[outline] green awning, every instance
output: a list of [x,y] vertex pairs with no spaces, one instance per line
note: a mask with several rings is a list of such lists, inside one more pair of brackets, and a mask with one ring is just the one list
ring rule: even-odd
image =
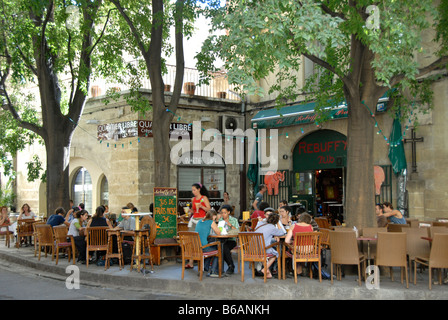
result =
[[[252,124],[252,128],[257,129],[275,128],[291,126],[308,123],[311,123],[315,121],[317,114],[315,113],[316,103],[314,102],[307,103],[283,107],[279,109],[275,108],[265,109],[258,112],[251,120]],[[348,112],[346,102],[339,104],[335,107],[327,107],[331,109],[330,116],[333,119],[347,118]],[[386,103],[389,99],[387,93],[379,99],[377,106],[377,112],[386,111]]]

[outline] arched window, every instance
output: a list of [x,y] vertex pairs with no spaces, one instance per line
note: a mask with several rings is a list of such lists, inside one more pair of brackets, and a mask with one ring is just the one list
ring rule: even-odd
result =
[[93,214],[92,209],[92,182],[91,177],[89,173],[85,168],[81,168],[75,175],[73,182],[72,193],[72,197],[75,205],[77,205],[84,202],[85,208],[90,214]]
[[109,203],[109,194],[108,181],[106,177],[104,175],[101,181],[100,192],[100,204],[103,205],[108,205]]

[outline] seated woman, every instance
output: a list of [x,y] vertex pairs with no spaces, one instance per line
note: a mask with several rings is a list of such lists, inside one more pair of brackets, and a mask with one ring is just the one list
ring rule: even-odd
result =
[[110,228],[112,228],[112,224],[111,223],[108,219],[104,217],[104,214],[105,210],[103,206],[99,206],[98,208],[97,206],[95,213],[89,221],[88,220],[87,227],[94,227],[107,226]]
[[[211,210],[207,212],[205,217],[197,222],[196,226],[195,231],[199,233],[200,240],[202,246],[208,245],[208,237],[212,230],[215,234],[220,235],[220,231],[215,221],[216,216],[217,214],[215,210],[211,209]],[[204,269],[207,273],[209,271],[210,263],[210,259],[214,259],[211,262],[212,264],[210,272],[207,276],[214,277],[219,277],[218,263],[218,259],[215,257],[209,257],[204,260]],[[211,246],[203,249],[204,252],[208,252],[212,251],[217,250],[217,246]]]
[[[312,218],[309,214],[305,213],[302,213],[298,218],[298,222],[292,227],[289,230],[285,239],[285,242],[291,244],[293,241],[295,234],[299,232],[313,232],[313,228],[311,224]],[[297,273],[298,274],[302,274],[303,263],[299,263],[297,267],[295,268]]]
[[68,232],[68,235],[72,235],[77,249],[79,253],[78,256],[78,262],[86,263],[86,243],[84,235],[81,235],[84,229],[83,224],[88,218],[88,212],[85,210],[79,210],[74,213],[74,219],[71,221]]
[[292,224],[291,215],[291,211],[292,211],[291,207],[287,206],[283,206],[279,208],[280,222],[285,229],[285,230],[289,230]]
[[[263,234],[264,239],[265,243],[265,248],[272,244],[273,237],[279,237],[285,235],[285,233],[282,229],[276,228],[279,221],[279,215],[275,213],[270,213],[266,220],[258,223],[255,231]],[[275,248],[271,247],[266,250],[266,254],[271,254],[272,256],[268,258],[266,278],[272,278],[272,275],[269,269],[279,255]],[[263,274],[266,272],[263,267],[261,271]]]
[[5,232],[10,231],[9,226],[10,228],[10,221],[8,212],[8,208],[6,206],[2,206],[0,210],[1,210],[0,217],[0,232]]
[[383,205],[383,216],[387,217],[391,223],[398,224],[406,224],[406,221],[402,214],[399,210],[394,210],[392,204],[389,202],[384,202]]

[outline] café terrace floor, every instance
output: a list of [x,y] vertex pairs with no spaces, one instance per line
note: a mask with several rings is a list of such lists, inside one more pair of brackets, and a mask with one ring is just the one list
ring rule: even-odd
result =
[[[340,282],[334,278],[334,284],[329,280],[317,280],[306,277],[299,277],[296,285],[293,277],[289,277],[285,280],[279,280],[275,277],[264,283],[262,277],[253,278],[247,262],[245,268],[245,281],[241,283],[241,274],[237,272],[229,277],[217,278],[211,278],[204,276],[202,282],[199,280],[197,268],[185,270],[185,278],[181,281],[181,263],[172,259],[154,267],[154,273],[143,274],[136,271],[130,271],[130,266],[126,265],[124,269],[120,270],[117,264],[105,271],[103,267],[91,264],[87,270],[86,265],[76,264],[80,271],[80,285],[88,285],[120,289],[129,288],[151,292],[158,292],[191,295],[191,299],[215,300],[219,299],[238,300],[317,300],[448,300],[448,284],[433,284],[430,291],[428,287],[428,270],[417,274],[417,286],[411,279],[407,290],[405,283],[401,284],[399,268],[394,268],[394,283],[388,275],[384,274],[381,278],[379,289],[369,289],[363,280],[362,286],[358,286],[356,268],[346,267],[345,276]],[[65,286],[65,280],[71,273],[65,271],[69,260],[60,256],[57,267],[49,254],[47,258],[42,254],[41,260],[34,256],[34,246],[16,249],[13,241],[10,248],[5,247],[4,239],[0,239],[0,263],[4,267],[13,269],[18,265],[42,277],[47,277],[60,280]],[[234,259],[236,264],[239,258],[235,254]],[[152,269],[147,265],[147,270]]]

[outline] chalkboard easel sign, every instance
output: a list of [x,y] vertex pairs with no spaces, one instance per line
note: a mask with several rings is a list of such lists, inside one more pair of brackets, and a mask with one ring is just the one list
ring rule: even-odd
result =
[[177,198],[178,200],[177,188],[154,187],[154,217],[157,229],[157,233],[155,241],[156,244],[176,242],[174,238],[177,234]]

